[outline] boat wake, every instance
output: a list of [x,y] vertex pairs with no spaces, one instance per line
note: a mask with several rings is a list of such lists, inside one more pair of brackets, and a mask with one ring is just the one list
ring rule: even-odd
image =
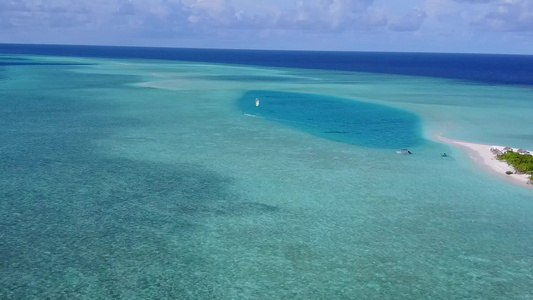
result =
[[259,116],[251,114],[243,113],[244,116],[251,117],[259,117]]

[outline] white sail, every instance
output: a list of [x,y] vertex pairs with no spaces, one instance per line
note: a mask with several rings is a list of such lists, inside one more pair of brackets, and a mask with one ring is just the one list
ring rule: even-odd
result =
[[256,107],[259,106],[260,102],[258,98],[256,98],[255,101],[255,105]]

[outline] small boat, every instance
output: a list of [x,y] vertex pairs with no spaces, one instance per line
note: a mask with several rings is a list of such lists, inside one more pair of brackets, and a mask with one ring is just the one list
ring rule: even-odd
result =
[[407,149],[399,149],[401,150],[397,150],[396,153],[399,154],[404,155],[413,154]]
[[445,153],[442,153],[441,156],[442,157],[446,157],[449,156]]
[[258,98],[256,98],[255,101],[255,105],[256,107],[259,106],[260,102]]

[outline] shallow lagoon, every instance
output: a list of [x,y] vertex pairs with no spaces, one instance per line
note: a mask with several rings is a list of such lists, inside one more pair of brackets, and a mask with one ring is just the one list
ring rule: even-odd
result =
[[[94,63],[86,66],[13,66],[2,69],[0,121],[2,163],[0,167],[1,243],[0,294],[4,299],[43,298],[166,298],[197,299],[253,298],[262,299],[384,298],[437,299],[476,298],[527,298],[532,296],[533,243],[531,239],[533,199],[531,190],[511,185],[478,170],[461,151],[423,138],[444,131],[450,138],[533,148],[527,131],[512,136],[503,133],[529,119],[533,96],[531,88],[472,85],[457,81],[391,75],[169,62],[33,57],[40,62]],[[418,114],[424,128],[411,148],[415,155],[401,156],[386,147],[367,147],[333,140],[272,119],[248,117],[238,104],[251,91],[273,91],[333,96],[385,105]],[[261,74],[261,80],[235,80],[235,76],[250,76]],[[440,152],[452,153],[450,158],[441,159]]]

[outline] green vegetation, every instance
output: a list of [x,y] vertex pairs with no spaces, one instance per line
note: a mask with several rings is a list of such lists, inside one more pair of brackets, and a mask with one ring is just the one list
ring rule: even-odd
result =
[[525,173],[532,174],[529,179],[533,180],[533,156],[529,154],[521,154],[511,151],[509,151],[500,156],[499,154],[498,159],[503,160],[514,167],[517,171]]

